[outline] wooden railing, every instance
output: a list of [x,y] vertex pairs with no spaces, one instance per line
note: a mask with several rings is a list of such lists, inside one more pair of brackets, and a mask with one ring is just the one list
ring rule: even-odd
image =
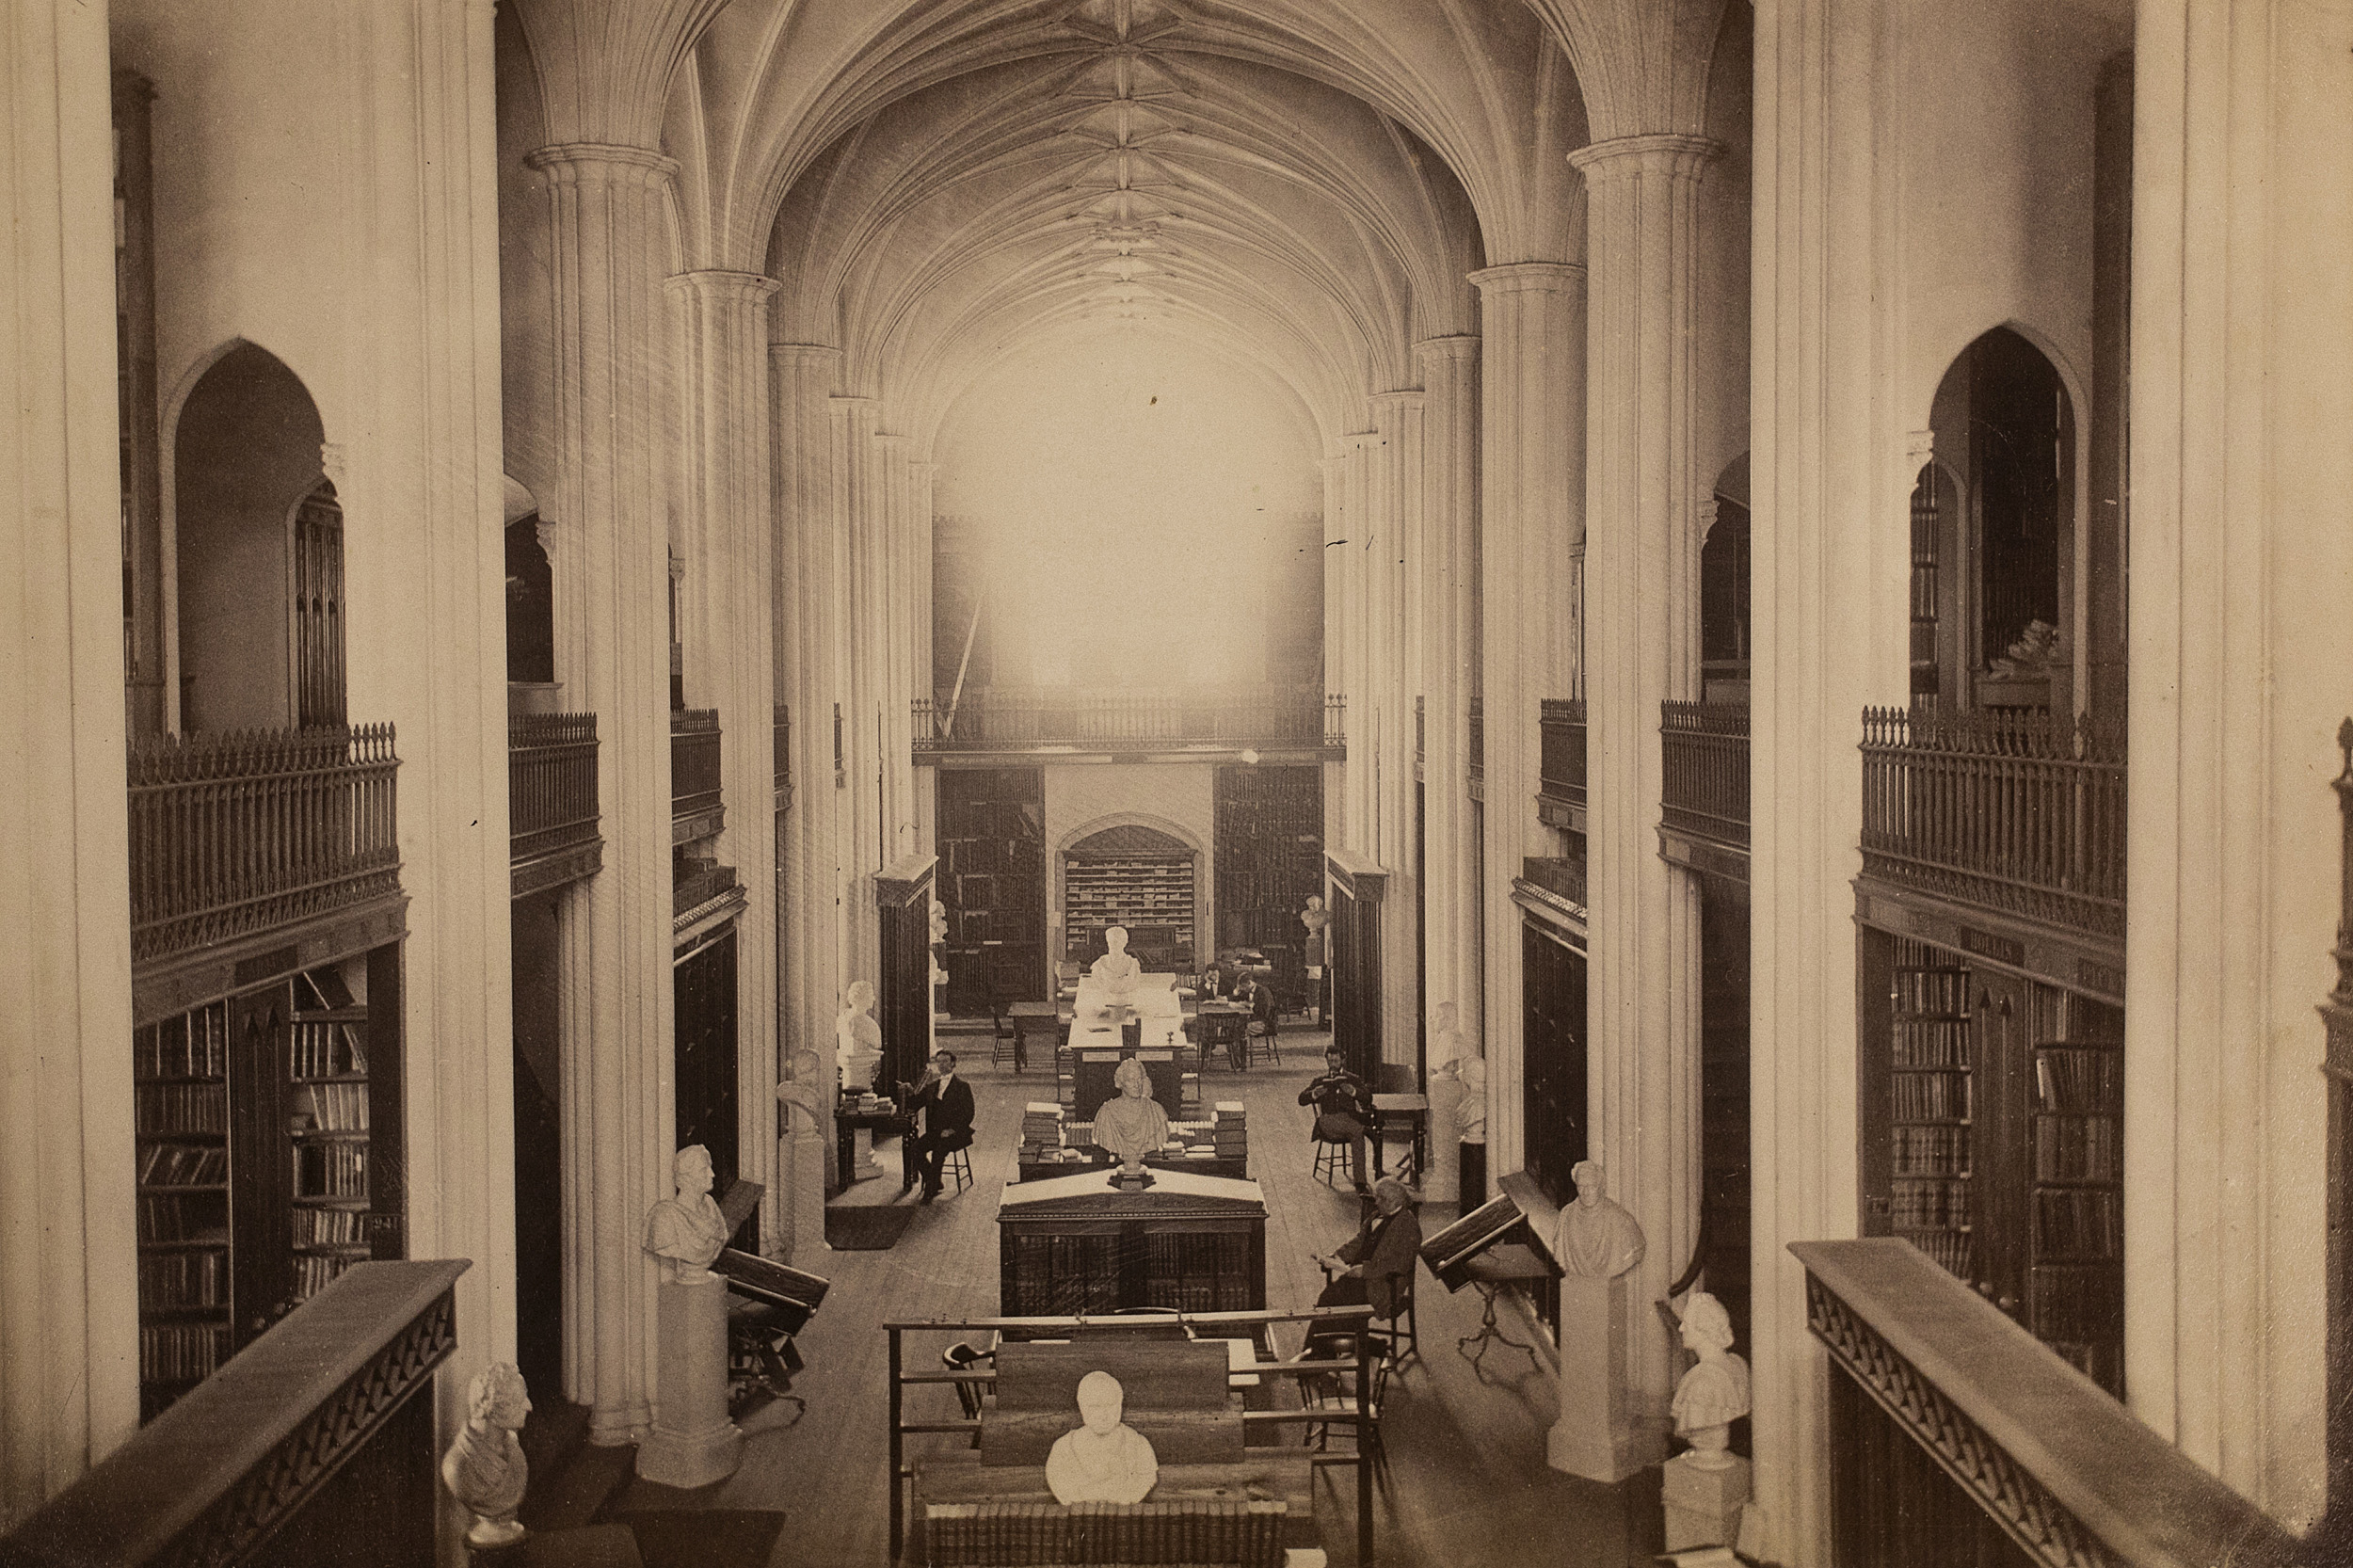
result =
[[1750,711],[1746,704],[1672,701],[1662,703],[1662,823],[1667,828],[1746,849],[1750,837]]
[[674,709],[671,712],[671,740],[673,819],[684,818],[717,808],[722,803],[722,737],[716,710]]
[[953,704],[919,697],[914,702],[914,750],[918,754],[1072,746],[1140,750],[1175,747],[1344,747],[1346,701],[1342,696],[1260,689],[1192,695],[1175,692],[1064,694],[1006,690],[968,692]]
[[713,900],[736,885],[736,869],[729,865],[707,863],[675,874],[673,886],[673,906],[675,915],[683,915]]
[[599,836],[598,743],[595,714],[511,714],[508,721],[511,862],[521,864],[596,840]]
[[394,733],[387,724],[362,727],[148,737],[134,741],[127,758],[133,956],[135,963],[151,961],[304,920],[331,910],[398,892]]
[[1544,699],[1540,705],[1540,795],[1580,809],[1587,805],[1587,709],[1584,699]]
[[457,1345],[454,1284],[470,1265],[464,1260],[355,1263],[0,1541],[0,1561],[11,1564],[201,1565],[222,1568],[258,1560],[377,1566],[434,1560],[436,1464],[432,1375]]
[[1793,1243],[1789,1249],[1804,1266],[1808,1323],[1835,1368],[1826,1441],[1835,1563],[1947,1568],[2006,1562],[2062,1568],[2201,1568],[2293,1562],[2297,1545],[2268,1516],[2170,1444],[2000,1310],[1901,1239]]
[[2119,941],[2123,936],[2125,888],[2125,760],[2122,736],[2106,725],[2042,715],[1866,709],[1864,714],[1862,847],[1865,872],[1974,905]]

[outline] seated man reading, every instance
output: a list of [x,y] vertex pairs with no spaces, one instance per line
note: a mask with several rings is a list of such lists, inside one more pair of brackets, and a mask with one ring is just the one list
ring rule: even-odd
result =
[[1371,1093],[1367,1081],[1346,1069],[1344,1051],[1336,1045],[1326,1051],[1327,1071],[1310,1081],[1298,1096],[1298,1104],[1316,1107],[1315,1136],[1323,1142],[1350,1144],[1352,1173],[1356,1192],[1367,1192],[1366,1174],[1367,1132],[1374,1112]]
[[1089,1373],[1078,1384],[1077,1400],[1083,1425],[1061,1436],[1049,1450],[1046,1464],[1046,1481],[1056,1500],[1065,1505],[1083,1502],[1139,1503],[1150,1493],[1158,1479],[1157,1459],[1149,1440],[1123,1423],[1124,1390],[1115,1377],[1098,1369]]
[[920,1202],[930,1204],[941,1191],[944,1161],[949,1153],[971,1144],[975,1105],[972,1089],[956,1075],[957,1061],[952,1052],[941,1050],[934,1056],[932,1069],[918,1087],[903,1085],[903,1109],[910,1119],[909,1129],[903,1138],[903,1193],[915,1186],[920,1175],[923,1186]]
[[1374,1189],[1374,1209],[1353,1236],[1332,1255],[1315,1258],[1330,1276],[1314,1304],[1321,1306],[1370,1304],[1377,1319],[1393,1319],[1404,1304],[1422,1239],[1411,1191],[1396,1177],[1385,1177]]

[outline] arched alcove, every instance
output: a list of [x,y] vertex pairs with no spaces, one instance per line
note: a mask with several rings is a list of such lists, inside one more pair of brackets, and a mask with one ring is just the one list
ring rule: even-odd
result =
[[190,390],[175,422],[173,487],[182,729],[207,730],[343,722],[342,509],[322,471],[323,424],[315,404],[298,377],[276,357],[251,344],[239,344],[219,357]]
[[[1913,692],[1952,705],[2065,709],[2072,707],[2072,658],[2081,632],[2076,623],[2076,414],[2066,383],[2046,353],[2017,330],[1998,326],[1977,338],[1947,368],[1930,410],[1936,470],[1951,477],[1916,488],[1913,504]],[[1924,564],[1933,573],[1932,590],[1922,578]],[[1933,687],[1921,689],[1932,662]]]
[[1752,654],[1751,519],[1748,504],[1748,456],[1743,453],[1720,474],[1713,488],[1715,520],[1702,541],[1700,559],[1700,635],[1704,698],[1712,701],[1746,701]]
[[536,509],[505,524],[504,553],[507,624],[506,640],[506,679],[511,683],[552,684],[555,681],[553,647],[552,580],[551,564],[537,535],[540,520]]
[[1200,848],[1173,823],[1153,824],[1133,816],[1094,822],[1065,839],[1059,855],[1066,955],[1084,966],[1107,951],[1102,932],[1112,924],[1127,927],[1129,947],[1148,971],[1191,971],[1196,955]]

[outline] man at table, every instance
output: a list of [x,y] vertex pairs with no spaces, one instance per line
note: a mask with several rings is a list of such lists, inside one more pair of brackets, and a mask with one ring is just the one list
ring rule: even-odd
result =
[[903,1194],[916,1186],[920,1175],[923,1187],[920,1203],[931,1204],[941,1190],[944,1162],[949,1153],[970,1145],[975,1110],[974,1096],[968,1085],[956,1075],[956,1057],[944,1049],[934,1056],[932,1068],[920,1086],[903,1086],[903,1110],[909,1119],[909,1130],[903,1136]]
[[1317,1108],[1313,1135],[1321,1142],[1350,1144],[1353,1180],[1357,1193],[1368,1192],[1366,1180],[1367,1130],[1372,1120],[1373,1107],[1369,1087],[1363,1079],[1346,1069],[1344,1052],[1337,1044],[1326,1050],[1327,1071],[1310,1081],[1298,1096],[1298,1104]]

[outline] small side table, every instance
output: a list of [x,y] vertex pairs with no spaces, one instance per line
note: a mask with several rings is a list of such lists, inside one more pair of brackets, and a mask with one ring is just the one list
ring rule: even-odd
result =
[[856,1132],[862,1128],[871,1131],[902,1129],[905,1123],[897,1106],[887,1102],[886,1107],[869,1111],[840,1107],[836,1112],[838,1170],[842,1189],[866,1176],[856,1168]]
[[1372,1143],[1373,1175],[1377,1178],[1384,1174],[1385,1144],[1387,1133],[1402,1129],[1409,1138],[1408,1164],[1400,1171],[1404,1179],[1417,1182],[1427,1163],[1426,1144],[1430,1108],[1428,1096],[1418,1094],[1376,1094],[1372,1096],[1374,1111],[1373,1126],[1369,1129]]
[[1458,1341],[1458,1352],[1467,1352],[1477,1375],[1484,1382],[1485,1376],[1481,1358],[1491,1344],[1501,1343],[1526,1352],[1536,1366],[1542,1361],[1533,1346],[1520,1342],[1503,1333],[1496,1313],[1500,1293],[1512,1285],[1550,1278],[1554,1272],[1550,1264],[1523,1243],[1505,1242],[1469,1260],[1463,1266],[1469,1280],[1482,1295],[1484,1307],[1481,1328],[1474,1335],[1464,1336]]

